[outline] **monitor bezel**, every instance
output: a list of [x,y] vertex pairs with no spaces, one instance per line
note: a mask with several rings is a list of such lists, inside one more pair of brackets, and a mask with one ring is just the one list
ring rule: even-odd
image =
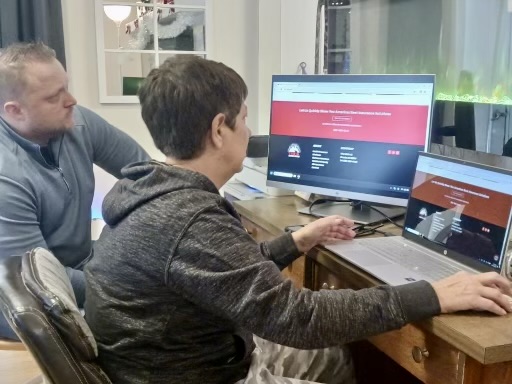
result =
[[[310,75],[273,75],[271,89],[271,103],[274,98],[274,83],[279,82],[319,82],[319,80],[326,83],[338,82],[353,83],[373,83],[377,82],[384,83],[424,83],[432,84],[432,98],[429,113],[429,118],[423,151],[427,153],[430,149],[432,130],[433,110],[433,106],[435,94],[435,74],[325,74],[321,75],[315,74]],[[401,198],[336,189],[329,189],[320,187],[273,180],[269,180],[270,166],[267,170],[266,186],[317,194],[336,198],[340,198],[358,201],[402,207],[406,207],[408,202],[408,198]],[[272,104],[271,106],[269,128],[269,154],[272,139],[271,125],[272,119]]]

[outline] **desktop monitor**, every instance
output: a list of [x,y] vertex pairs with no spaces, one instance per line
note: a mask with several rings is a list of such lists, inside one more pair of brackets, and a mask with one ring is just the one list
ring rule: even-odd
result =
[[381,222],[385,217],[396,217],[405,213],[419,151],[427,151],[430,143],[430,133],[435,75],[358,75],[344,74],[340,75],[273,75],[272,82],[271,113],[269,143],[267,185],[347,199],[356,204],[334,203],[315,206],[314,210],[301,212],[322,216],[337,214],[348,217],[359,223]]

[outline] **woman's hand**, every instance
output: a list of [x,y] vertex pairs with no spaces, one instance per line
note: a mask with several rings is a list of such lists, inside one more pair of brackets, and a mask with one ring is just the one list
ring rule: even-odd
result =
[[299,251],[303,253],[308,251],[317,244],[325,244],[340,240],[348,240],[354,238],[355,232],[350,228],[354,226],[354,221],[340,216],[328,216],[330,217],[320,218],[291,234]]
[[505,278],[494,272],[490,272],[478,274],[469,274],[465,272],[459,272],[451,276],[442,280],[432,283],[432,285],[437,294],[439,300],[442,313],[447,313],[464,310],[471,310],[488,311],[499,315],[503,315],[512,312],[512,290],[511,283]]

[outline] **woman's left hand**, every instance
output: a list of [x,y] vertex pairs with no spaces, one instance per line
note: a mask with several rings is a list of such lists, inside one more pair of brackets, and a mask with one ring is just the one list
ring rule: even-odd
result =
[[355,232],[350,228],[354,226],[354,221],[340,216],[329,216],[327,217],[318,219],[293,233],[292,236],[299,251],[303,253],[308,251],[317,244],[325,244],[340,240],[348,240],[354,238]]

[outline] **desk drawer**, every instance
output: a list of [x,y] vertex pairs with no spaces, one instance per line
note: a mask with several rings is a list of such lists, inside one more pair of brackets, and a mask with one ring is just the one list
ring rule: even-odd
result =
[[259,243],[264,241],[268,241],[276,237],[271,234],[271,233],[265,230],[251,221],[246,219],[242,216],[242,223],[245,228],[250,235]]
[[341,278],[333,273],[328,269],[320,265],[315,263],[315,280],[313,290],[328,289],[340,289],[347,288]]
[[[357,274],[352,271],[354,270],[348,270],[344,268],[339,264],[328,267],[321,263],[310,259],[310,270],[305,273],[311,274],[312,282],[310,288],[314,290],[327,289],[354,289],[356,290],[369,287],[370,285],[367,280],[363,279]],[[317,256],[322,259],[322,255]],[[325,262],[329,260],[323,260]],[[334,269],[337,272],[333,272]]]
[[[447,343],[436,336],[426,332],[414,325],[407,325],[401,329],[376,336],[369,339],[370,342],[419,379],[424,382],[431,384],[458,384],[463,376],[464,354],[458,351]],[[462,372],[458,372],[460,367]]]
[[[282,271],[283,276],[292,280],[294,284],[298,288],[302,288],[304,283],[304,270],[305,258],[306,257],[302,256],[297,259],[291,264]],[[258,242],[268,241],[276,237],[251,221],[243,217],[242,218],[242,223],[246,229],[249,234]]]
[[[433,384],[462,384],[464,361],[465,355],[438,337],[414,325],[407,325],[401,329],[376,336],[369,339],[372,344],[424,383]],[[327,261],[322,259],[320,254],[316,257],[323,262],[310,261],[312,272],[312,289],[316,290],[325,289],[343,289],[347,288],[356,289],[366,288],[368,283],[361,279],[355,274],[347,270],[340,265],[335,272],[323,264]]]

